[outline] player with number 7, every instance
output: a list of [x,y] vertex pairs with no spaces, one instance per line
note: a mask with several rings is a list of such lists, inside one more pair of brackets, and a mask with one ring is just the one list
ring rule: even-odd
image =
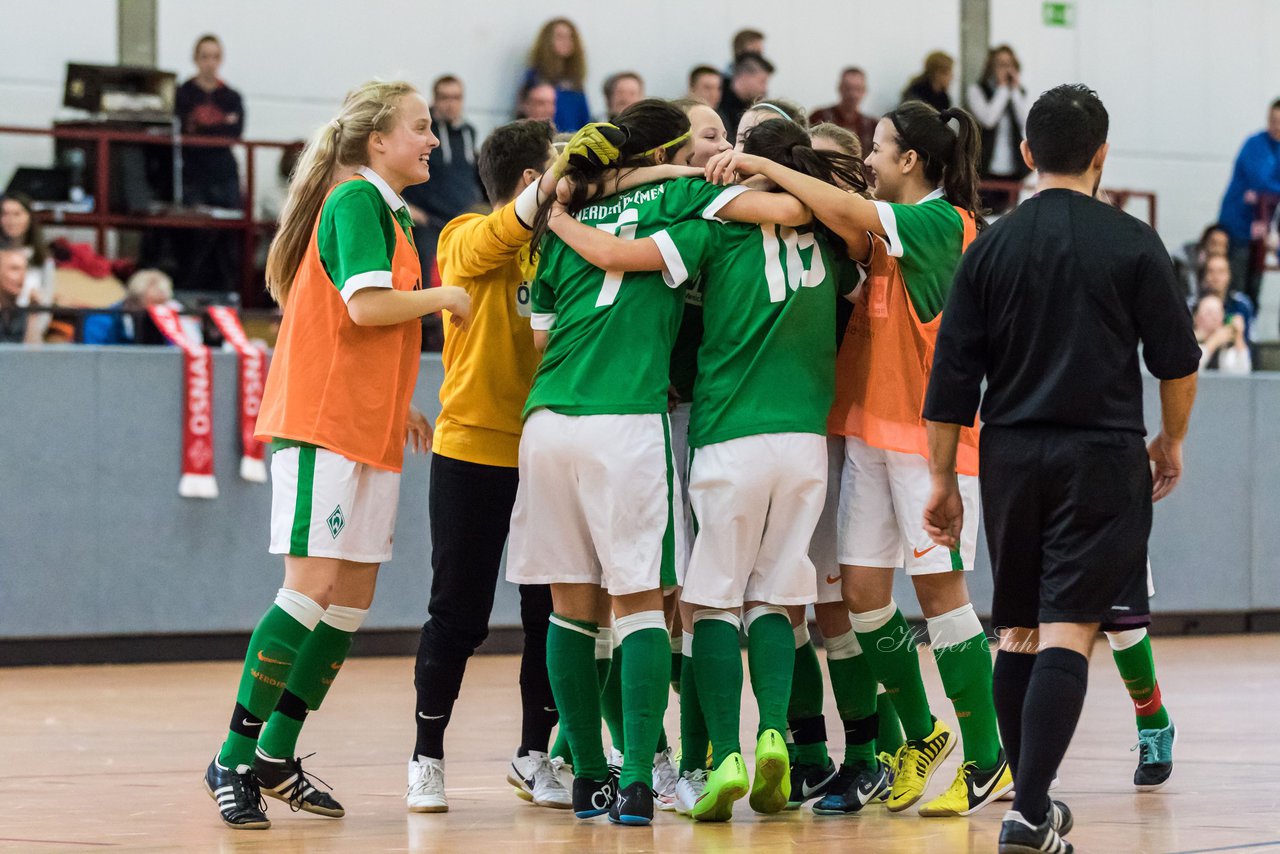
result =
[[[520,451],[520,481],[512,521],[507,578],[515,584],[551,583],[554,610],[548,634],[549,677],[574,764],[573,809],[580,819],[608,812],[618,824],[648,824],[653,816],[652,759],[666,703],[670,669],[670,651],[662,597],[663,586],[675,586],[675,527],[684,520],[672,511],[680,486],[672,461],[667,405],[668,367],[688,275],[677,246],[664,243],[673,274],[606,272],[583,260],[555,234],[541,242],[538,272],[532,287],[532,326],[545,351],[527,402]],[[709,220],[728,215],[730,208],[795,224],[808,220],[808,212],[791,197],[714,186],[696,177],[650,183],[606,196],[606,180],[619,170],[665,163],[688,140],[691,124],[682,109],[651,98],[631,106],[614,120],[626,137],[608,168],[592,158],[570,158],[563,173],[574,181],[568,210],[596,230],[650,237],[686,220]],[[601,738],[596,644],[612,613],[621,650],[624,738],[621,780],[610,779]],[[549,199],[535,221],[535,240],[545,232],[553,207]]]
[[[858,277],[844,242],[826,229],[686,220],[644,240],[620,241],[560,213],[552,219],[552,230],[586,259],[615,270],[660,270],[667,279],[702,274],[704,338],[699,351],[689,438],[691,450],[690,497],[699,527],[684,585],[682,601],[693,609],[693,665],[713,751],[713,769],[691,813],[695,820],[722,821],[731,818],[734,801],[751,792],[750,803],[757,812],[774,813],[784,809],[790,792],[788,758],[784,740],[795,644],[787,606],[803,606],[816,600],[815,575],[806,551],[826,497],[826,420],[835,389],[834,299],[836,290],[851,291]],[[814,151],[806,132],[792,122],[768,122],[752,130],[745,150],[776,160],[817,179],[865,189],[861,163],[844,154]],[[753,783],[749,781],[739,739],[740,701],[743,678],[738,641],[739,613],[745,609],[749,667],[760,716]]]

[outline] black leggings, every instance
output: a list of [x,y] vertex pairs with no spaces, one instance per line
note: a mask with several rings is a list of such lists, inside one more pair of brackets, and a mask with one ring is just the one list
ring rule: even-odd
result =
[[[443,739],[462,681],[467,661],[487,637],[500,565],[518,484],[518,469],[483,465],[436,455],[432,458],[429,501],[433,573],[427,621],[423,625],[415,668],[417,742],[414,754],[443,759]],[[525,634],[520,676],[523,715],[521,748],[545,751],[557,714],[546,671],[546,638],[552,602],[548,585],[521,585],[521,619]]]

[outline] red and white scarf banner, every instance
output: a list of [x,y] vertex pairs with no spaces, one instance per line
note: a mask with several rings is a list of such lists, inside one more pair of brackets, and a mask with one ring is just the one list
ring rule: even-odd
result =
[[264,444],[255,438],[254,433],[264,387],[267,359],[264,350],[250,343],[234,307],[213,306],[208,308],[208,314],[225,339],[237,352],[239,372],[238,395],[242,452],[240,475],[246,481],[264,484],[267,480],[267,471],[264,459]]
[[157,305],[147,308],[151,319],[168,341],[182,350],[184,355],[184,399],[182,469],[178,490],[180,496],[185,497],[213,499],[219,495],[213,467],[212,416],[212,363],[207,346],[192,342],[183,330],[178,312],[169,306]]

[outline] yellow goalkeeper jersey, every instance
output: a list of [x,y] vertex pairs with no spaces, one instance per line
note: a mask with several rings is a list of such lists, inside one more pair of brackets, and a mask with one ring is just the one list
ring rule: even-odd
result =
[[450,458],[492,466],[516,467],[522,426],[521,415],[540,356],[534,345],[530,320],[530,284],[536,271],[530,261],[529,231],[516,216],[514,203],[508,203],[489,215],[465,214],[450,221],[441,232],[436,256],[442,283],[466,288],[471,298],[471,323],[466,331],[453,327],[445,314],[444,377],[440,392],[442,410],[436,422],[434,452]]

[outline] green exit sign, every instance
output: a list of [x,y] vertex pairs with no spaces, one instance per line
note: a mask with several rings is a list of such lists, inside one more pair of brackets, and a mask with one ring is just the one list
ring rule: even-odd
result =
[[1043,21],[1045,26],[1060,27],[1073,27],[1075,20],[1075,7],[1073,2],[1051,2],[1047,1],[1042,4]]

